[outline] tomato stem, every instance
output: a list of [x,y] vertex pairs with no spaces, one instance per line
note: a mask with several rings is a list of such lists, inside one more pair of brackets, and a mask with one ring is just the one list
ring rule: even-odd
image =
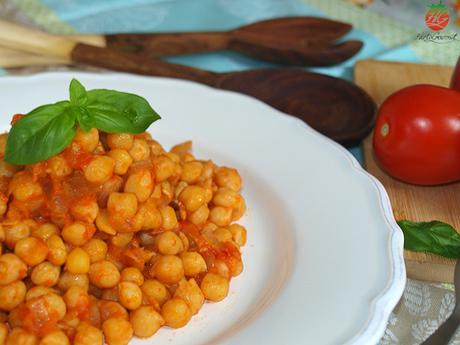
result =
[[384,137],[386,137],[388,135],[389,131],[389,125],[388,123],[384,123],[381,128],[380,130],[380,134]]

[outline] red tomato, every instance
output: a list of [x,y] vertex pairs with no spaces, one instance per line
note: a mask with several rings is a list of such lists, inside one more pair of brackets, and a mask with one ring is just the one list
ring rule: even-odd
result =
[[422,185],[434,185],[447,183],[460,180],[460,92],[451,89],[430,85],[414,85],[398,91],[385,100],[379,109],[373,139],[374,151],[382,167],[392,176],[405,182]]
[[458,91],[460,91],[460,58],[459,56],[456,67],[452,76],[451,83],[450,87]]

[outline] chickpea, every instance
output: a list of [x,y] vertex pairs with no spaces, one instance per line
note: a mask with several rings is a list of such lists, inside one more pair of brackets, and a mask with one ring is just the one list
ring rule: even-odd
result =
[[89,279],[87,274],[73,274],[69,272],[63,272],[60,277],[58,283],[58,288],[62,291],[67,291],[70,287],[74,286],[78,286],[88,290],[89,284]]
[[96,148],[98,146],[99,140],[99,133],[97,129],[95,128],[90,129],[88,132],[83,131],[80,127],[78,127],[74,139],[75,143],[76,141],[82,149],[87,152],[93,152]]
[[80,246],[84,245],[87,241],[91,239],[95,232],[95,229],[93,225],[77,221],[63,228],[61,233],[62,237],[66,242],[75,246]]
[[201,162],[195,161],[192,161],[184,163],[183,168],[181,174],[181,180],[187,182],[188,184],[192,184],[197,182],[203,170],[203,165]]
[[102,300],[99,303],[100,315],[102,323],[103,322],[111,318],[120,318],[126,320],[128,320],[128,313],[126,309],[119,303],[114,301]]
[[31,234],[35,237],[43,240],[46,241],[53,235],[59,235],[59,229],[55,224],[51,223],[45,223],[32,230]]
[[139,202],[144,202],[149,198],[152,193],[154,185],[153,183],[152,174],[146,169],[139,169],[139,170],[129,175],[128,179],[126,181],[124,188],[124,192],[131,193],[135,194]]
[[174,298],[179,298],[185,301],[188,305],[192,314],[193,315],[197,314],[200,309],[204,303],[204,296],[202,292],[194,279],[190,279],[189,281],[181,281],[178,286],[174,294]]
[[221,227],[224,227],[229,225],[231,221],[232,213],[232,209],[219,206],[216,206],[211,209],[209,218],[211,222]]
[[208,219],[210,212],[209,208],[204,204],[199,208],[195,211],[188,215],[187,218],[190,222],[196,225],[202,224]]
[[229,229],[221,227],[214,230],[213,235],[219,242],[223,243],[228,242],[232,240],[232,234]]
[[180,281],[184,275],[184,270],[183,265],[181,259],[176,256],[172,255],[161,256],[154,264],[153,269],[156,278],[161,282],[167,284],[174,284]]
[[51,235],[47,241],[47,245],[49,250],[47,257],[48,261],[57,266],[61,266],[62,265],[66,262],[67,254],[66,248],[65,245],[60,236],[54,234],[52,235]]
[[118,233],[111,238],[111,243],[116,246],[120,247],[124,247],[128,245],[132,240],[134,235],[133,233]]
[[165,324],[163,317],[151,306],[142,306],[135,310],[130,313],[130,321],[132,325],[135,336],[143,338],[151,337],[153,335]]
[[139,308],[142,302],[142,292],[139,286],[134,283],[130,282],[120,282],[118,286],[118,293],[120,302],[126,309],[133,310]]
[[9,248],[13,249],[18,241],[22,239],[26,238],[30,236],[31,231],[30,227],[28,223],[24,221],[16,222],[7,224],[3,223],[3,227],[5,235],[5,243]]
[[144,276],[142,272],[137,268],[135,267],[127,267],[122,270],[120,280],[126,282],[130,282],[134,283],[139,286],[142,286],[144,282]]
[[90,262],[90,258],[86,251],[82,249],[77,247],[70,251],[70,253],[68,254],[65,267],[68,272],[75,274],[84,274],[89,272]]
[[205,204],[205,190],[201,187],[192,185],[184,188],[184,189],[179,196],[179,201],[183,203],[187,211],[191,212],[195,211]]
[[[66,313],[66,306],[64,301],[62,297],[55,293],[50,293],[44,295],[38,298],[42,298],[45,302],[46,303],[38,303],[41,305],[45,305],[48,312],[51,315],[57,316],[58,320],[59,320],[63,319]],[[27,302],[27,304],[32,303],[36,300],[31,300]],[[32,307],[31,309],[32,309],[36,310],[37,309]]]
[[216,273],[225,278],[228,279],[230,278],[230,270],[228,266],[224,261],[220,260],[215,260],[215,264],[214,262],[215,267],[214,268]]
[[98,207],[97,201],[92,198],[83,198],[76,201],[76,203],[72,205],[71,210],[71,215],[78,221],[89,223],[93,223],[97,216],[99,209],[99,205]]
[[0,285],[0,310],[10,311],[15,308],[24,301],[26,293],[26,285],[21,281],[16,281],[6,285]]
[[120,278],[120,274],[116,266],[112,263],[108,261],[105,260],[91,264],[89,272],[89,278],[92,284],[93,284],[100,288],[110,288],[115,286],[119,282]]
[[110,235],[115,235],[116,231],[110,223],[109,218],[108,211],[105,209],[101,209],[98,214],[97,218],[96,219],[96,225],[98,229],[99,230]]
[[0,285],[4,285],[9,284],[17,280],[23,279],[27,274],[27,265],[16,255],[11,253],[7,253],[0,256]]
[[223,277],[217,274],[213,273],[207,273],[203,279],[200,286],[204,296],[208,300],[216,302],[220,301],[226,297],[228,293],[229,287],[229,281]]
[[39,345],[70,345],[70,342],[68,338],[64,332],[59,330],[57,330],[50,333],[49,333],[44,337],[40,341]]
[[124,133],[115,133],[111,134],[107,134],[107,145],[112,149],[119,149],[130,150],[133,144],[134,140],[134,138],[132,134]]
[[133,144],[129,152],[134,161],[139,161],[146,160],[149,158],[150,154],[150,148],[146,140],[142,139],[136,139],[138,138],[134,139]]
[[115,318],[110,318],[104,322],[102,327],[105,338],[108,345],[127,345],[131,339],[133,335],[133,329],[129,321],[123,319]]
[[6,212],[8,207],[7,202],[8,204],[8,198],[2,193],[0,193],[0,216],[3,216]]
[[166,325],[173,328],[180,328],[184,326],[188,323],[191,318],[192,314],[190,309],[187,303],[183,300],[179,298],[173,298],[169,300],[162,306],[161,313]]
[[180,232],[179,231],[179,236],[182,242],[183,247],[183,251],[187,251],[188,250],[190,246],[190,242],[188,238],[184,233]]
[[152,139],[148,141],[149,147],[150,147],[151,155],[156,156],[158,156],[164,153],[165,153],[165,151],[163,147],[156,141]]
[[48,254],[48,248],[46,244],[43,240],[33,237],[28,237],[17,241],[15,248],[15,254],[25,262],[28,266],[34,266],[44,261]]
[[123,149],[114,149],[110,151],[109,150],[108,155],[115,161],[114,172],[115,174],[122,175],[126,174],[126,173],[133,162],[133,159],[127,151]]
[[91,264],[92,263],[93,263],[104,260],[106,257],[106,253],[107,255],[108,248],[107,244],[103,240],[95,238],[93,238],[84,244],[83,248],[89,256]]
[[181,254],[181,257],[184,269],[184,272],[186,276],[195,276],[200,273],[206,271],[207,267],[206,263],[203,257],[199,253],[195,252],[185,252]]
[[110,213],[125,218],[129,218],[134,217],[137,211],[138,207],[138,200],[135,194],[131,193],[111,193],[108,199],[107,208]]
[[32,334],[29,333],[23,329],[18,327],[16,327],[11,330],[7,338],[5,345],[36,345],[38,344],[38,340],[36,336]]
[[109,180],[113,173],[115,162],[111,157],[107,156],[97,156],[86,166],[85,166],[83,170],[85,178],[90,182],[95,184],[100,185]]
[[25,300],[27,301],[32,299],[38,297],[45,295],[49,293],[53,293],[57,292],[52,288],[43,286],[35,286],[32,288],[28,289],[25,296]]
[[232,213],[232,220],[234,220],[234,221],[239,219],[243,216],[246,211],[246,204],[244,199],[240,194],[237,199],[237,203]]
[[217,169],[215,173],[214,179],[216,183],[219,187],[225,187],[237,192],[241,189],[241,178],[237,170],[232,168],[224,167],[220,167],[222,168]]
[[54,177],[61,178],[68,176],[72,173],[72,168],[67,162],[65,158],[59,155],[51,157],[48,161],[48,171],[50,175]]
[[173,208],[169,206],[167,206],[160,209],[160,213],[162,218],[162,226],[164,230],[172,230],[176,228],[178,223],[176,214]]
[[178,235],[171,231],[167,231],[157,236],[157,244],[158,250],[161,254],[166,255],[175,255],[183,250],[183,244],[181,240]]
[[8,328],[5,323],[1,322],[0,325],[0,345],[4,345],[6,341],[8,334]]
[[166,287],[160,282],[154,279],[149,280],[145,280],[144,284],[141,287],[141,289],[145,298],[149,304],[154,305],[158,304],[160,306],[164,304],[170,297],[170,294]]
[[162,217],[160,211],[159,211],[154,203],[147,200],[145,203],[140,205],[140,209],[142,213],[143,211],[144,217],[144,222],[142,228],[142,230],[148,230],[157,229],[161,227],[162,223]]
[[231,189],[227,188],[219,188],[214,195],[212,200],[213,204],[217,206],[228,207],[233,207],[237,204],[238,193]]
[[166,180],[174,174],[175,170],[175,162],[165,155],[162,155],[155,157],[153,161],[155,168],[155,174],[156,182],[162,182]]
[[32,282],[36,285],[40,285],[49,287],[53,286],[58,283],[60,272],[60,268],[54,265],[47,261],[45,261],[34,267],[31,274],[31,278]]
[[80,323],[75,334],[73,341],[73,345],[103,345],[103,335],[101,330],[86,323]]
[[0,159],[0,176],[3,177],[12,177],[16,172],[20,170],[20,167],[6,162],[2,159],[1,161]]
[[245,245],[247,240],[247,233],[246,229],[242,226],[238,224],[233,224],[229,226],[230,233],[231,231],[233,241],[240,247]]
[[63,297],[65,303],[68,309],[74,309],[85,310],[89,307],[90,303],[90,299],[86,289],[80,286],[71,286],[66,292]]
[[38,182],[34,182],[31,173],[27,171],[22,171],[15,174],[10,182],[9,187],[10,191],[13,195],[16,200],[21,201],[26,201],[41,195],[43,194],[43,190],[41,186]]

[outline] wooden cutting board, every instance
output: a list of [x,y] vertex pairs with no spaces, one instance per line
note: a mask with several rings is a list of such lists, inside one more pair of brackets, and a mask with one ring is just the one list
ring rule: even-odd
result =
[[[396,181],[380,169],[373,157],[371,135],[363,143],[365,165],[368,171],[382,182],[389,195],[396,220],[405,219],[416,221],[440,220],[450,224],[460,231],[460,182],[444,186],[429,187],[415,186]],[[396,62],[388,62],[372,60],[362,60],[355,65],[354,74],[355,83],[366,90],[379,106],[392,92],[407,86],[415,84],[426,83],[448,86],[453,68],[445,66],[413,64]],[[442,282],[452,282],[455,261],[429,254],[405,251],[405,259],[408,277],[425,281]]]

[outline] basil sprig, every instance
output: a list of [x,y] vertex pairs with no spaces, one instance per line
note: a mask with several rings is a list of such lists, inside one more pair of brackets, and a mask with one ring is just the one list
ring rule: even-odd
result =
[[405,249],[418,252],[428,252],[449,258],[457,259],[460,258],[460,236],[454,228],[448,224],[439,221],[421,222],[418,223],[406,220],[402,220],[397,222],[404,234],[404,245]]
[[17,121],[10,130],[6,146],[4,160],[12,164],[23,165],[37,163],[61,152],[67,147],[75,136],[77,125],[81,127],[83,131],[87,132],[92,128],[96,128],[108,133],[116,133],[125,132],[135,134],[145,131],[149,125],[160,118],[145,99],[137,95],[113,90],[102,89],[86,90],[78,80],[72,79],[69,89],[70,100],[41,106],[33,110]]

